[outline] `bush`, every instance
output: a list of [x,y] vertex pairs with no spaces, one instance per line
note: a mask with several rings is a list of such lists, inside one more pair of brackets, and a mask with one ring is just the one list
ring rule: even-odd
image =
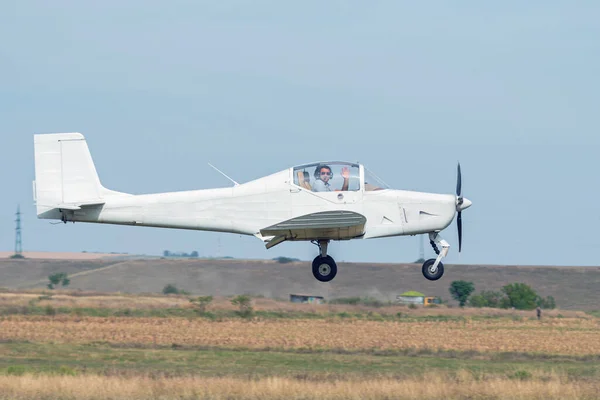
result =
[[253,308],[251,302],[251,297],[247,295],[239,295],[231,300],[231,304],[239,307],[238,314],[245,318],[250,318],[253,314]]
[[7,376],[8,375],[15,376],[23,376],[27,371],[26,367],[19,365],[15,365],[17,366],[9,366],[6,371]]
[[453,281],[450,286],[449,291],[452,297],[459,302],[460,306],[464,307],[469,297],[475,288],[473,283],[465,281],[459,280],[461,281]]
[[339,298],[333,299],[327,303],[332,304],[340,304],[357,305],[361,304],[362,305],[373,307],[382,307],[386,305],[386,303],[377,299],[370,297],[347,297],[345,298]]
[[501,292],[491,291],[487,291],[483,290],[478,294],[471,296],[469,300],[469,305],[473,307],[486,307],[497,308],[501,306],[503,295]]
[[530,372],[523,370],[518,370],[513,373],[514,374],[509,375],[510,380],[511,379],[520,380],[528,380],[532,378],[532,374]]
[[472,296],[471,296],[469,300],[469,306],[479,308],[483,307],[487,307],[487,304],[485,300],[481,294],[477,294]]
[[348,297],[344,298],[339,298],[333,299],[328,303],[333,304],[343,304],[356,305],[360,303],[361,299],[360,297]]
[[58,369],[57,373],[62,376],[77,376],[77,371],[70,367],[66,366],[60,366]]
[[70,283],[70,279],[69,281],[68,277],[66,273],[59,272],[61,273],[54,273],[48,276],[49,280],[47,287],[52,290],[53,289],[60,284],[64,287],[68,286]]
[[365,306],[376,307],[378,308],[386,305],[387,304],[382,301],[378,300],[374,298],[369,297],[365,297],[361,299],[361,303],[365,305]]
[[279,257],[274,258],[272,259],[280,263],[289,263],[299,261],[301,261],[297,258],[293,258],[281,256]]
[[188,293],[187,291],[178,289],[175,285],[171,284],[168,284],[163,288],[162,293],[166,295],[171,294],[189,295],[189,291]]
[[514,283],[512,284],[506,285],[502,288],[502,292],[507,296],[501,301],[501,305],[505,308],[513,308],[521,310],[531,310],[535,309],[537,305],[537,301],[539,297],[535,291],[528,285],[523,283]]
[[213,298],[212,296],[198,296],[200,297],[190,299],[190,302],[195,306],[196,306],[197,311],[201,313],[205,313],[206,311],[207,306],[212,302]]
[[551,296],[548,296],[545,298],[538,296],[537,303],[536,301],[537,306],[538,306],[543,309],[555,309],[556,307],[555,299]]
[[531,310],[538,306],[544,309],[553,309],[557,307],[554,299],[551,295],[543,298],[536,293],[531,287],[523,283],[512,283],[514,284],[505,285],[500,292],[494,291],[482,291],[478,294],[472,296],[469,300],[469,305],[473,307],[511,308],[523,310]]

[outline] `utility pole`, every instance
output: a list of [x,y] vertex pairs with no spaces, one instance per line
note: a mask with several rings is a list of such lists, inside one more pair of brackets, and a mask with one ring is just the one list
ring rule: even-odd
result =
[[22,254],[22,247],[21,224],[21,218],[20,205],[18,205],[15,222],[16,222],[15,248],[15,253],[12,258],[25,258]]
[[420,248],[419,259],[421,260],[425,260],[424,244],[424,240],[423,239],[424,235],[422,233],[420,236]]
[[220,259],[221,257],[221,238],[219,233],[219,236],[217,238],[217,257],[215,258]]

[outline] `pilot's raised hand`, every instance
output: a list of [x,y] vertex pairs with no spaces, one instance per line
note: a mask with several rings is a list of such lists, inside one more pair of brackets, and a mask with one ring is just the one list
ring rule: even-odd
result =
[[341,174],[344,179],[349,179],[350,175],[350,171],[348,167],[343,167],[341,171]]

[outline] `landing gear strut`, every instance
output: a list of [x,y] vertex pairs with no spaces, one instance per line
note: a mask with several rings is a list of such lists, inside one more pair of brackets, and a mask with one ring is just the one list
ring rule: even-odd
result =
[[[426,279],[434,281],[439,279],[443,276],[444,272],[444,267],[441,259],[447,255],[449,249],[449,245],[439,234],[435,232],[429,233],[430,243],[438,256],[436,259],[429,259],[423,264],[422,269],[423,274]],[[436,245],[440,245],[442,248],[441,252]]]
[[312,243],[318,245],[320,254],[313,260],[312,267],[313,274],[316,279],[322,282],[329,282],[336,276],[337,272],[337,266],[333,258],[327,255],[328,240],[321,240],[317,241],[312,241]]

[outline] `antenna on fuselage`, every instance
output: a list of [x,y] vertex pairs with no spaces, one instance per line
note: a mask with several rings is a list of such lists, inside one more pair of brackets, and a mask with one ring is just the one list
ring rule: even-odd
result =
[[233,182],[235,186],[239,185],[239,183],[238,183],[224,173],[214,166],[212,164],[208,163],[209,167],[210,166],[218,172],[224,176],[229,180]]

